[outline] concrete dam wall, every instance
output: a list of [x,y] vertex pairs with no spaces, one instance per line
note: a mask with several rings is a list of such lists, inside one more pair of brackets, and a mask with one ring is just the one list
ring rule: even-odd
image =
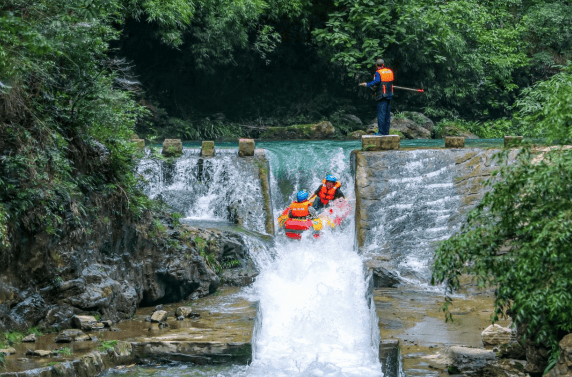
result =
[[448,238],[460,229],[463,220],[469,211],[483,196],[486,190],[484,183],[496,167],[493,155],[500,150],[471,148],[457,149],[440,149],[394,150],[373,152],[363,151],[353,151],[351,156],[355,177],[356,215],[356,237],[359,251],[371,259],[369,263],[377,273],[376,286],[389,286],[409,281],[417,283],[430,280],[430,267],[438,242]]

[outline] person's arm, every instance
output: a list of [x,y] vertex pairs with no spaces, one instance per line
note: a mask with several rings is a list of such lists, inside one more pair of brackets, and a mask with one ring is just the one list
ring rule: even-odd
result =
[[365,82],[358,84],[361,86],[367,87],[371,87],[376,85],[380,85],[381,84],[381,80],[379,72],[376,72],[374,76],[374,80],[368,83],[365,83]]
[[334,200],[337,199],[341,197],[345,199],[345,196],[341,190],[342,189],[337,189],[334,195]]
[[318,196],[320,191],[321,191],[322,186],[319,186],[317,190],[315,190],[314,194],[312,194]]
[[309,208],[308,208],[310,216],[313,218],[317,217],[317,212],[313,206],[309,206]]

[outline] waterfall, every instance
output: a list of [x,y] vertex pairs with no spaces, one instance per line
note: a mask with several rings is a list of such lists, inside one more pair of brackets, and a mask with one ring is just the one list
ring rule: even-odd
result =
[[402,281],[428,288],[427,282],[430,278],[430,265],[434,255],[434,250],[439,241],[447,239],[459,229],[462,217],[458,216],[461,199],[454,184],[455,168],[455,156],[447,151],[441,150],[415,150],[396,152],[392,154],[387,154],[384,158],[387,162],[379,173],[379,179],[375,183],[377,191],[383,193],[369,212],[370,226],[364,247],[364,253],[388,255],[391,269],[399,274]]
[[199,154],[200,149],[194,148],[184,148],[182,156],[171,162],[156,158],[148,151],[146,156],[138,166],[138,172],[147,182],[144,188],[145,193],[151,198],[163,200],[171,207],[185,216],[187,220],[192,220],[202,222],[226,222],[233,221],[237,212],[244,212],[243,226],[254,231],[265,232],[262,189],[256,172],[251,171],[237,156],[238,152],[237,148],[218,149],[215,157],[202,159]]
[[[263,245],[246,236],[247,244],[251,244],[251,257],[260,273],[255,282],[243,291],[247,298],[258,305],[253,337],[253,358],[250,366],[234,366],[229,370],[218,372],[217,376],[328,376],[332,377],[355,376],[383,376],[379,359],[379,329],[370,283],[362,258],[356,251],[354,217],[352,213],[338,229],[325,231],[318,240],[309,236],[299,241],[289,239],[279,233],[273,246]],[[190,218],[224,221],[228,219],[225,208],[248,193],[258,200],[261,196],[259,186],[244,183],[243,172],[232,155],[235,151],[201,162],[195,150],[185,149],[183,157],[170,164],[149,157],[140,164],[139,171],[147,180],[147,194],[152,197],[162,198]],[[273,212],[278,214],[293,201],[298,190],[315,191],[327,174],[333,174],[343,183],[341,189],[353,206],[355,202],[353,175],[350,170],[349,152],[358,147],[358,142],[303,142],[258,143],[266,149],[271,168],[270,181]],[[264,224],[257,224],[255,216],[249,220],[249,228],[260,232]]]
[[[252,376],[382,376],[378,355],[379,343],[379,332],[368,280],[365,275],[362,259],[355,250],[353,215],[339,231],[326,232],[317,240],[309,238],[298,241],[286,239],[277,240],[273,258],[267,258],[259,266],[260,274],[250,291],[251,297],[260,304],[253,339],[253,363],[242,373]],[[266,144],[271,167],[271,187],[275,214],[280,213],[293,199],[296,192],[301,189],[316,190],[327,173],[336,176],[343,184],[341,188],[350,201],[354,199],[354,186],[349,165],[349,152],[356,147],[348,143],[320,142]]]

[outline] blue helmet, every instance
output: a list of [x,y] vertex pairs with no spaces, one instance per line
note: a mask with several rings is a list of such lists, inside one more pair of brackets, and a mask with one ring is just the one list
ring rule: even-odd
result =
[[334,176],[330,175],[327,175],[325,180],[327,181],[334,182],[334,183],[338,181],[337,180]]
[[306,190],[302,190],[297,193],[297,200],[298,202],[302,202],[308,199],[309,194],[308,193]]

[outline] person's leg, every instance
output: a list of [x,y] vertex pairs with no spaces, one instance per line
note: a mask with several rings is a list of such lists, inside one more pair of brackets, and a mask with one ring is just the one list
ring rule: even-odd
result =
[[378,129],[378,133],[377,131],[376,135],[383,135],[382,131],[383,129],[383,122],[384,116],[382,111],[383,111],[381,104],[384,101],[377,101],[377,113]]
[[323,205],[319,197],[316,197],[313,204],[313,208],[317,210],[321,209],[323,206]]
[[389,99],[383,100],[383,102],[387,103],[385,104],[384,123],[384,135],[389,135],[390,125],[390,115],[391,117],[390,110],[390,106],[391,100]]

